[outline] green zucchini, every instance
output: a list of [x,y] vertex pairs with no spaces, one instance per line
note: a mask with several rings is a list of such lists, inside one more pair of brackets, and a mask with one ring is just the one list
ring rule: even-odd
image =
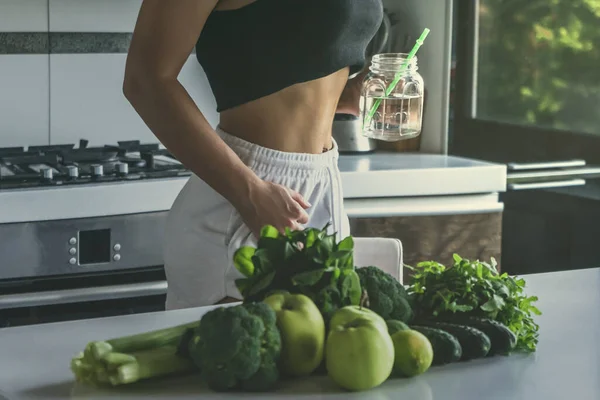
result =
[[455,336],[460,344],[462,349],[462,353],[461,360],[463,361],[486,357],[490,350],[491,346],[490,338],[480,330],[469,326],[443,322],[433,321],[428,321],[421,324],[431,327],[443,330]]
[[508,327],[501,323],[493,320],[473,317],[469,317],[461,320],[460,323],[477,329],[481,331],[489,337],[491,342],[491,348],[488,354],[490,356],[499,354],[506,355],[512,351],[516,345],[517,341],[517,337]]
[[392,335],[396,332],[398,331],[409,330],[410,328],[404,322],[396,320],[387,320],[386,322],[388,329],[389,334]]
[[434,354],[432,365],[443,365],[459,361],[462,355],[462,348],[457,338],[448,332],[442,330],[424,326],[411,326],[412,329],[421,333],[428,338],[432,346]]

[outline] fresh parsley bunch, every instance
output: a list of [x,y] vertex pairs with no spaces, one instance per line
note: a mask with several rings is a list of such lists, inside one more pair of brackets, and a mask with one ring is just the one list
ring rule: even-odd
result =
[[419,263],[416,268],[408,267],[415,271],[408,289],[413,307],[420,317],[450,317],[458,312],[466,315],[493,319],[507,326],[517,337],[516,351],[534,352],[538,344],[539,328],[532,316],[542,314],[533,304],[539,299],[534,296],[528,296],[523,293],[526,283],[524,279],[510,276],[505,273],[499,274],[496,261],[492,258],[490,263],[464,259],[454,254],[454,264],[450,268],[433,261]]

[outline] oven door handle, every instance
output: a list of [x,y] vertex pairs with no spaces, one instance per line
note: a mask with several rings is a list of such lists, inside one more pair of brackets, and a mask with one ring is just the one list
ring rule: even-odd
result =
[[149,282],[95,287],[36,292],[30,293],[23,293],[4,295],[0,295],[0,309],[10,309],[51,305],[84,302],[121,299],[159,295],[165,294],[168,286],[166,281]]

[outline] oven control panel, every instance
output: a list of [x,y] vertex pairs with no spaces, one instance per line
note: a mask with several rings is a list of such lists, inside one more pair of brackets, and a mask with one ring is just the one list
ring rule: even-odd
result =
[[0,253],[3,257],[0,273],[0,280],[108,271],[159,266],[164,265],[162,251],[167,211],[160,212],[78,219],[9,224],[0,224]]
[[69,264],[83,266],[104,264],[114,262],[119,262],[121,259],[121,244],[112,239],[111,228],[105,229],[83,230],[69,238],[68,242],[69,246],[68,250]]

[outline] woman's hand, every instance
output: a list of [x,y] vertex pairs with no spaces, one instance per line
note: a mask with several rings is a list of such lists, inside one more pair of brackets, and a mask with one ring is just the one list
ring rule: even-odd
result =
[[275,183],[264,181],[260,181],[250,192],[247,203],[238,210],[243,220],[253,233],[258,237],[260,236],[260,230],[266,225],[272,225],[283,233],[287,227],[294,230],[304,229],[302,225],[308,223],[309,218],[306,210],[311,206],[300,194],[281,185]]

